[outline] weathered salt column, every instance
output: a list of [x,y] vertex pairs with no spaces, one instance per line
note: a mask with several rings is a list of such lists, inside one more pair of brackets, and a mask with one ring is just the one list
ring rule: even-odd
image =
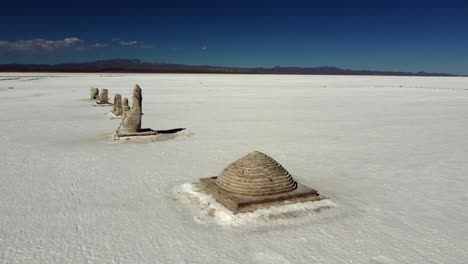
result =
[[122,96],[120,94],[116,94],[114,97],[114,101],[112,113],[113,114],[116,116],[122,116],[123,111],[122,104]]
[[109,102],[108,95],[108,90],[106,89],[102,89],[100,97],[98,102],[96,102],[95,106],[112,106],[113,104]]
[[204,178],[200,179],[200,185],[203,190],[211,195],[220,203],[230,210],[235,213],[251,211],[261,208],[277,205],[310,201],[314,201],[324,199],[316,190],[300,184],[293,179],[290,173],[277,162],[266,154],[256,151],[254,151],[234,162],[224,169],[220,175],[216,177]]
[[99,97],[99,101],[95,103],[95,106],[112,106],[113,104],[109,102],[108,94],[108,90],[106,89],[102,89]]
[[90,94],[90,98],[88,99],[93,100],[99,99],[99,89],[97,88],[93,88],[95,87],[91,88]]
[[100,94],[100,99],[99,103],[102,104],[109,104],[108,97],[108,90],[106,89],[102,89],[101,96]]
[[128,100],[129,99],[125,98],[124,97],[123,102],[122,109],[124,114],[125,113],[129,111],[130,109],[128,102]]
[[123,128],[125,132],[139,132],[141,129],[142,104],[142,91],[140,87],[136,84],[133,91],[133,97],[132,108],[125,115],[123,122]]
[[[123,119],[121,125],[113,135],[113,140],[118,140],[121,138],[130,139],[136,137],[143,137],[154,136],[158,134],[158,132],[148,128],[141,129],[142,115],[142,92],[141,88],[136,84],[133,91],[133,98],[132,107],[123,114]],[[124,105],[127,110],[128,108],[128,100],[124,99]]]

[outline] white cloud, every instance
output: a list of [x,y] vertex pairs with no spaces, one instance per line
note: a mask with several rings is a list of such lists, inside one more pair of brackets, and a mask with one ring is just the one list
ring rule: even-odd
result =
[[32,51],[39,50],[52,51],[58,49],[76,49],[81,47],[84,41],[80,39],[75,37],[65,38],[62,40],[48,40],[40,38],[36,39],[25,40],[5,41],[0,41],[0,50],[15,51]]

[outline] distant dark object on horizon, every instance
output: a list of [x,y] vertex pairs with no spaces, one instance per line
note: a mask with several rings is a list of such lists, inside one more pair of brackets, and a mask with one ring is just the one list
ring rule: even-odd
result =
[[335,67],[282,67],[278,66],[271,68],[251,68],[212,66],[208,66],[200,65],[196,66],[179,64],[155,63],[143,62],[136,59],[111,59],[109,60],[100,60],[91,62],[69,63],[51,65],[47,64],[0,64],[0,72],[77,72],[116,73],[208,73],[231,74],[286,74],[309,75],[367,75],[390,76],[460,76],[451,74],[419,72],[408,72],[376,71],[366,70],[352,70],[342,69]]

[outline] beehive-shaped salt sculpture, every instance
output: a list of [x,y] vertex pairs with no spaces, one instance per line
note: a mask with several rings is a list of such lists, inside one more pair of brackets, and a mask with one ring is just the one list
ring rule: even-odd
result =
[[265,195],[270,195],[294,190],[296,187],[296,183],[288,171],[286,170],[278,163],[270,157],[258,151],[254,151],[226,167],[216,180],[216,183],[219,187],[231,192],[243,195],[250,195],[254,196]]
[[277,162],[266,154],[256,151],[254,151],[234,162],[224,169],[221,174],[217,177],[204,178],[200,179],[202,189],[211,194],[216,200],[235,213],[242,212],[251,211],[256,209],[273,205],[319,200],[322,198],[317,191],[294,181],[290,173]]

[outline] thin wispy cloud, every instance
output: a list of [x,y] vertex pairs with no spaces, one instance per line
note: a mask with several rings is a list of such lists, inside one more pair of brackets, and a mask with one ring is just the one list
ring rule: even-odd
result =
[[134,40],[130,41],[123,40],[119,38],[113,38],[112,41],[114,42],[118,42],[120,46],[132,47],[139,48],[153,48],[154,46],[146,43]]
[[151,45],[149,45],[143,44],[136,47],[143,48],[152,48],[155,46]]
[[98,43],[100,42],[96,43],[95,42],[94,47],[100,48],[104,48],[109,46],[110,45],[103,43]]
[[112,41],[107,43],[103,42],[94,42],[89,41],[86,45],[86,41],[77,37],[70,37],[58,40],[53,40],[42,38],[19,40],[0,40],[0,52],[5,53],[41,52],[68,51],[74,51],[98,48],[101,49],[109,48],[117,46],[123,47],[127,47],[149,49],[154,47],[154,45],[149,44],[135,40],[127,41],[120,38],[112,38]]
[[123,41],[123,40],[119,42],[121,44],[119,45],[126,46],[133,46],[138,44],[138,42],[136,41]]
[[76,37],[71,37],[69,38],[65,38],[62,40],[49,40],[40,38],[36,39],[25,40],[3,41],[0,40],[0,50],[5,51],[53,51],[59,49],[78,49],[83,47],[84,41]]

